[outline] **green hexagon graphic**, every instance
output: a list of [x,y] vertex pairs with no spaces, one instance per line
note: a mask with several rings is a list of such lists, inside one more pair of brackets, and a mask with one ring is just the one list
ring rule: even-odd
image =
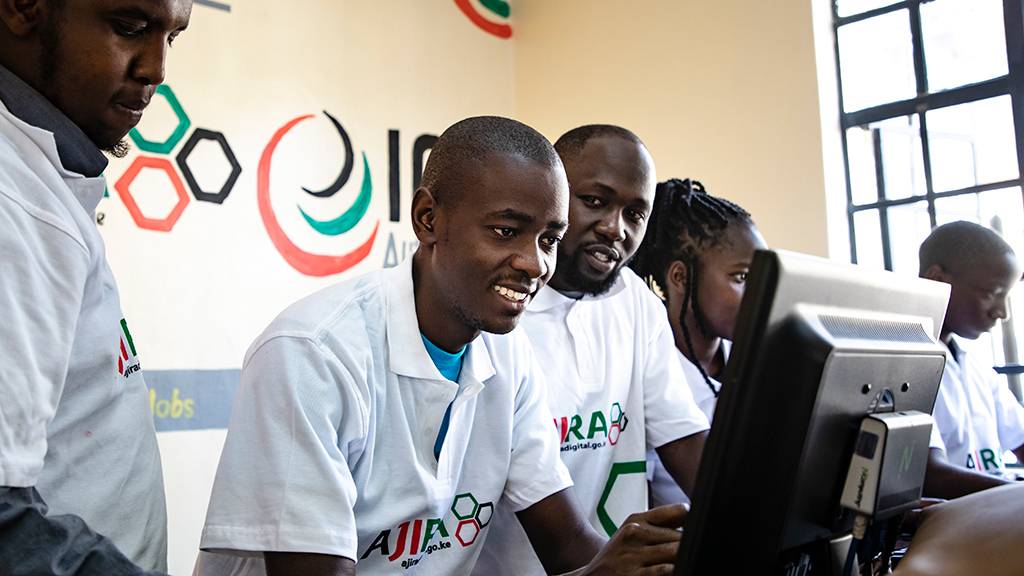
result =
[[163,96],[168,103],[178,119],[178,125],[169,137],[163,142],[153,142],[144,138],[136,128],[132,128],[129,134],[133,142],[143,151],[158,154],[169,154],[181,140],[191,125],[190,120],[171,89],[168,85],[159,85],[156,90],[156,94]]
[[[478,506],[478,503],[471,493],[464,493],[456,496],[450,509],[459,520],[473,519],[476,514]],[[460,509],[465,510],[466,505],[460,503],[467,500],[471,503],[472,509],[468,512],[460,512]]]
[[610,413],[612,423],[618,423],[623,413],[621,406],[617,401],[612,406]]

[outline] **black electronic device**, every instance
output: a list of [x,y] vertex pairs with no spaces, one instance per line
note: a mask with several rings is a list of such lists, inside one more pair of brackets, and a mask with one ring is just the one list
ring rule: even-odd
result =
[[809,574],[831,574],[835,563],[827,543],[850,533],[855,513],[840,507],[840,499],[862,420],[867,414],[909,409],[931,414],[946,357],[938,338],[949,294],[949,285],[782,251],[756,252],[734,332],[734,345],[722,379],[723,384],[695,485],[690,513],[686,520],[675,569],[676,576]]

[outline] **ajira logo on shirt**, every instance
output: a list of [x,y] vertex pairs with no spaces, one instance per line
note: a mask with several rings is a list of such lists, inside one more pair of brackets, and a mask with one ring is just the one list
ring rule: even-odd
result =
[[[599,439],[606,439],[608,444],[615,445],[628,423],[628,419],[617,401],[612,406],[607,416],[601,411],[594,411],[590,416],[585,439],[583,433],[584,418],[580,415],[554,417],[555,428],[558,432],[561,444],[565,444],[584,440],[593,441],[596,435]],[[590,448],[595,449],[604,446],[604,442],[588,442],[583,444],[575,444],[571,446],[563,446],[562,451]]]
[[[380,554],[387,557],[389,562],[394,562],[404,556],[409,556],[402,563],[403,568],[408,568],[416,564],[422,559],[422,555],[450,549],[452,545],[448,528],[442,517],[406,521],[397,527],[398,532],[393,553],[391,546],[391,529],[382,530],[359,559],[364,560],[372,553],[379,550]],[[455,496],[450,509],[452,513],[458,521],[454,534],[456,539],[462,547],[467,547],[475,543],[482,529],[488,525],[493,514],[493,506],[491,502],[479,503],[471,492]]]
[[1002,450],[998,448],[994,450],[989,448],[984,448],[975,453],[968,453],[965,466],[970,469],[976,469],[995,474],[999,474],[1004,466],[1001,457]]
[[[130,333],[127,326],[126,320],[123,317],[120,322],[123,334],[120,340],[120,348],[118,356],[118,373],[127,378],[133,373],[140,370],[140,364],[137,360],[134,364],[129,363],[137,358],[137,353]],[[129,358],[129,349],[131,355]]]

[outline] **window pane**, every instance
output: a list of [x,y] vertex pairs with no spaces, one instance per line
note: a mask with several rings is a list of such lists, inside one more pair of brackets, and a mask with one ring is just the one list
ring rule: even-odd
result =
[[854,225],[855,231],[857,264],[876,268],[884,269],[884,259],[882,249],[881,227],[879,213],[877,209],[858,211],[854,215]]
[[889,199],[901,199],[916,195],[923,196],[928,192],[924,172],[923,154],[918,116],[914,115],[895,118],[872,124],[871,127],[876,129],[881,143],[881,150],[884,178],[884,198]]
[[916,85],[913,63],[913,53],[908,10],[898,11],[842,26],[838,30],[838,38],[843,101],[845,111],[850,112],[890,102],[909,99],[916,97]]
[[887,213],[890,238],[890,247],[893,271],[916,276],[918,272],[918,250],[921,244],[929,234],[931,229],[930,220],[926,201],[911,204],[890,207]]
[[837,8],[839,17],[844,17],[862,13],[871,10],[895,4],[898,0],[837,0]]
[[936,192],[955,190],[975,185],[1002,181],[1017,178],[1018,174],[1015,140],[1010,95],[933,110],[926,112],[933,187]]
[[847,141],[849,173],[853,204],[858,205],[873,203],[879,201],[877,186],[876,166],[875,161],[874,135],[873,131],[864,127],[855,127],[847,130]]
[[1001,0],[938,0],[921,5],[922,33],[925,55],[929,91],[933,92],[965,85],[1005,75],[1008,71],[1005,32]]

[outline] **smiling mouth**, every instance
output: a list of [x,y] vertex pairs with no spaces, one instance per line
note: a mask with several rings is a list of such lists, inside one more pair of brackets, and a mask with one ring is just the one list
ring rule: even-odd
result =
[[494,290],[504,297],[514,302],[523,302],[527,298],[528,294],[526,293],[520,292],[501,286],[495,285]]

